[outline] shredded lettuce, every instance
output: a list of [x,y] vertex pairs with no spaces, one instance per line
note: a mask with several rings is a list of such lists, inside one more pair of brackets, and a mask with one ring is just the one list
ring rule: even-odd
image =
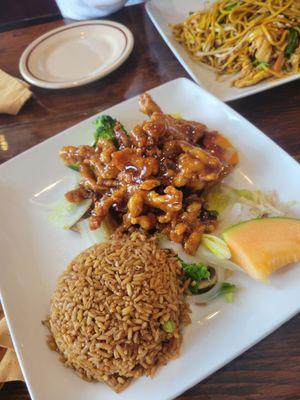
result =
[[237,189],[225,184],[218,184],[212,189],[207,198],[207,208],[210,210],[216,210],[220,213],[219,218],[219,225],[217,233],[229,226],[250,219],[264,217],[273,217],[284,216],[290,213],[290,207],[295,204],[295,202],[291,202],[284,204],[279,202],[276,192],[272,191],[251,190],[243,188],[241,189]]
[[253,201],[254,199],[254,192],[251,191],[246,189],[235,189],[235,193],[237,194],[238,198],[243,198]]
[[274,191],[266,192],[259,190],[252,191],[244,189],[240,190],[236,190],[237,197],[237,201],[245,205],[249,206],[252,213],[254,217],[271,216],[285,216],[286,212],[283,205],[282,209],[278,203],[276,194]]
[[94,133],[94,138],[93,147],[96,147],[99,140],[102,139],[109,140],[113,141],[116,146],[118,146],[118,142],[115,136],[114,132],[114,128],[116,121],[115,119],[108,115],[102,115],[95,120],[95,123],[96,129]]
[[[183,261],[189,264],[197,264],[200,262],[212,267],[217,271],[219,271],[219,275],[221,275],[221,271],[223,271],[227,269],[231,271],[240,272],[245,273],[243,269],[231,261],[226,259],[221,259],[209,251],[202,245],[200,245],[196,252],[195,256],[191,256],[184,251],[181,244],[171,241],[165,237],[162,237],[158,242],[159,247],[164,249],[168,249],[172,250],[176,254],[177,254],[181,261]],[[220,277],[219,282],[224,280],[223,276]]]
[[65,229],[69,229],[79,221],[82,216],[86,213],[91,206],[92,202],[92,199],[87,199],[78,204],[69,202],[65,197],[60,201],[58,202],[52,211],[49,217],[49,220],[58,226]]
[[169,114],[175,119],[182,119],[182,115],[180,113],[176,112]]
[[207,198],[207,209],[216,211],[220,214],[232,201],[232,193],[228,192],[227,194],[223,189],[223,185],[221,184],[217,184],[219,185],[214,186],[210,191]]
[[84,219],[78,223],[79,232],[84,242],[85,242],[88,247],[97,243],[103,243],[107,241],[116,228],[116,223],[110,214],[107,215],[103,220],[100,227],[96,229],[92,230],[90,228],[88,219]]
[[102,243],[106,242],[109,236],[104,228],[103,224],[98,228],[99,229],[91,230],[89,225],[89,221],[88,219],[84,219],[78,223],[79,232],[83,240],[86,244],[88,247],[97,243]]

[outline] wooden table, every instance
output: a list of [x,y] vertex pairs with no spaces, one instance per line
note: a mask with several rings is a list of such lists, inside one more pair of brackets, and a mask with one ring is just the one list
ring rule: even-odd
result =
[[[131,29],[135,38],[134,51],[125,63],[108,77],[83,87],[74,89],[53,91],[33,88],[35,96],[24,107],[18,116],[0,115],[0,162],[4,162],[23,151],[90,116],[113,105],[169,80],[187,75],[165,44],[150,21],[142,5],[125,8],[111,16],[113,20],[123,23]],[[300,314],[257,345],[211,376],[182,395],[179,399],[210,400],[300,400]],[[298,81],[230,103],[231,106],[262,130],[297,160],[300,161],[300,81]],[[0,30],[4,31],[0,36],[0,67],[12,75],[19,76],[18,63],[21,53],[30,42],[45,32],[67,22],[59,18],[53,1],[48,0],[48,8],[43,10],[37,20],[20,18],[17,28],[12,22],[11,14],[7,13],[7,18],[0,17]],[[0,392],[0,400],[28,400],[29,396],[24,383],[9,383]],[[44,22],[50,19],[58,19],[53,22]],[[46,3],[32,1],[28,4]],[[5,0],[8,6],[13,0]],[[17,15],[22,15],[22,8]]]

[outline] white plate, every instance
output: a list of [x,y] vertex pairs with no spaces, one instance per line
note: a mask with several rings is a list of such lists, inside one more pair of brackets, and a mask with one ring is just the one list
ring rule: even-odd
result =
[[[71,144],[76,145],[90,143],[94,126],[92,117],[74,126],[16,157],[0,166],[0,180],[1,202],[0,214],[1,228],[0,236],[1,276],[0,282],[1,298],[11,331],[13,340],[30,393],[33,400],[100,400],[164,400],[173,398],[212,373],[256,343],[298,312],[300,308],[299,298],[300,284],[300,265],[290,267],[275,275],[269,285],[258,283],[239,273],[235,274],[230,280],[237,283],[241,290],[233,304],[226,303],[220,298],[206,307],[193,307],[192,324],[185,329],[181,356],[160,369],[154,380],[144,377],[136,380],[122,394],[116,394],[104,384],[84,382],[59,362],[57,354],[49,350],[46,344],[46,329],[40,324],[49,311],[49,300],[58,277],[71,259],[83,249],[83,243],[75,232],[61,230],[48,221],[46,211],[35,206],[31,201],[53,201],[52,193],[61,194],[66,189],[64,177],[72,173],[63,164],[58,155],[60,146]],[[261,132],[229,107],[191,81],[180,78],[149,91],[164,111],[169,113],[178,112],[187,119],[193,119],[206,123],[209,128],[219,130],[229,137],[238,149],[241,160],[230,181],[240,187],[257,186],[266,189],[276,189],[283,200],[300,200],[300,169],[299,164]],[[122,122],[129,129],[146,118],[138,110],[138,99],[135,97],[105,111]],[[295,210],[300,214],[299,202]]]
[[215,1],[211,0],[150,0],[146,5],[147,12],[152,21],[167,44],[181,64],[193,79],[199,84],[219,98],[224,101],[229,101],[240,98],[269,89],[300,78],[300,74],[292,75],[288,77],[280,79],[268,81],[264,81],[253,86],[242,88],[236,88],[231,85],[233,78],[230,74],[226,80],[222,76],[221,81],[217,81],[215,73],[204,65],[196,62],[190,58],[189,54],[172,36],[170,24],[181,22],[187,17],[190,11],[194,11],[202,9]]
[[128,57],[132,51],[134,40],[131,31],[123,25],[109,20],[97,20],[93,21],[86,21],[63,26],[48,32],[31,43],[25,50],[21,56],[19,66],[22,76],[29,82],[33,84],[44,88],[55,89],[66,88],[83,85],[96,80],[110,73],[122,64]]

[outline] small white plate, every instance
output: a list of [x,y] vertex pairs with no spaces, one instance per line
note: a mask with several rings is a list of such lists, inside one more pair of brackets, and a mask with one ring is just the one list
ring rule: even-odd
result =
[[[291,266],[274,275],[269,285],[254,281],[244,274],[236,273],[229,279],[241,288],[233,304],[229,304],[220,298],[205,307],[192,306],[192,323],[184,331],[181,356],[160,368],[154,379],[143,377],[136,380],[122,393],[116,394],[103,383],[91,383],[83,381],[70,369],[64,368],[56,353],[50,351],[46,343],[47,332],[40,322],[48,315],[50,298],[59,276],[73,257],[83,250],[84,244],[77,233],[59,229],[48,221],[49,212],[36,203],[52,203],[68,189],[68,176],[73,172],[65,167],[58,154],[60,146],[90,143],[94,128],[93,122],[97,116],[93,116],[25,152],[0,166],[1,221],[0,238],[1,269],[0,294],[18,357],[32,400],[154,400],[164,400],[173,398],[226,364],[277,328],[300,310],[299,296],[300,290],[300,264]],[[230,177],[229,183],[237,187],[258,187],[268,190],[276,190],[282,201],[299,200],[294,212],[300,215],[300,169],[298,163],[260,131],[228,106],[189,80],[180,78],[148,91],[163,110],[168,113],[179,113],[185,118],[203,122],[211,129],[221,130],[232,142],[239,152],[239,163]],[[121,121],[128,130],[147,118],[138,111],[138,98],[134,97],[102,112]]]
[[132,50],[134,42],[133,36],[130,30],[122,24],[107,20],[97,20],[93,21],[86,21],[63,26],[48,32],[31,43],[25,50],[21,56],[19,66],[22,76],[30,83],[43,88],[56,89],[66,88],[83,85],[96,80],[108,74],[120,66],[128,57]]
[[300,78],[300,74],[295,74],[285,78],[267,81],[263,81],[253,86],[242,88],[237,88],[232,86],[233,75],[229,75],[217,81],[215,72],[204,65],[197,62],[192,59],[186,49],[184,48],[173,38],[170,24],[182,22],[189,14],[189,12],[203,9],[207,7],[215,1],[213,0],[151,0],[146,5],[146,9],[150,18],[165,41],[180,63],[194,80],[198,84],[206,89],[223,101],[229,101],[248,96],[283,84]]

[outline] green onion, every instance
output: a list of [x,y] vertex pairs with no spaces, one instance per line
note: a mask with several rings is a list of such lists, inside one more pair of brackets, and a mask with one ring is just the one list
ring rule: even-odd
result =
[[294,28],[290,29],[290,30],[287,47],[286,46],[285,53],[284,53],[286,58],[290,58],[298,44],[299,40],[299,33],[297,29],[292,29]]
[[171,334],[175,330],[175,326],[176,326],[174,321],[171,319],[169,319],[169,320],[165,322],[162,326],[162,328],[166,333],[170,333]]

